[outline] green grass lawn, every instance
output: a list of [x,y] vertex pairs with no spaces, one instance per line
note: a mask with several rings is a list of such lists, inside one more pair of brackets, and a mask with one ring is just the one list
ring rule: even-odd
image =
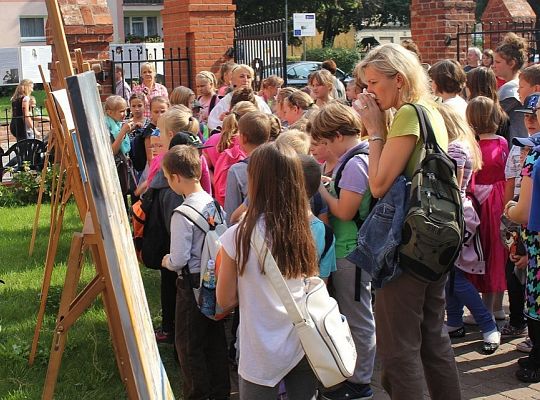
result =
[[[1,233],[0,238],[0,278],[6,283],[0,286],[0,400],[40,399],[46,373],[51,342],[66,270],[66,264],[72,233],[81,230],[81,224],[74,204],[69,204],[64,220],[64,226],[54,270],[35,364],[30,367],[27,362],[36,322],[49,229],[49,218],[50,206],[46,203],[42,208],[34,255],[28,257],[28,248],[36,206],[13,208],[0,208]],[[55,391],[55,400],[109,399],[123,399],[127,397],[118,373],[102,303],[99,298],[80,318],[70,330]],[[159,272],[142,267],[142,275],[154,326],[160,324]],[[181,397],[180,370],[174,360],[172,345],[162,344],[159,348],[161,356],[177,399]],[[82,273],[80,289],[95,276],[88,256]]]

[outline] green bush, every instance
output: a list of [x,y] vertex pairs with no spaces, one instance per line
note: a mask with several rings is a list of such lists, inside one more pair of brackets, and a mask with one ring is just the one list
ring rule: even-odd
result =
[[333,59],[339,68],[345,72],[350,74],[359,60],[360,56],[359,52],[355,49],[343,48],[332,48],[327,47],[323,48],[319,48],[311,49],[306,51],[306,60],[315,61],[323,61],[329,59]]
[[[12,173],[11,185],[0,185],[0,207],[10,207],[21,206],[31,204],[36,204],[38,197],[41,180],[41,171],[30,170],[28,162],[25,162],[23,170],[19,172],[14,172],[8,168],[7,171]],[[46,202],[50,200],[52,187],[52,179],[54,175],[58,178],[58,172],[57,168],[48,168],[45,177],[45,183],[42,201]]]

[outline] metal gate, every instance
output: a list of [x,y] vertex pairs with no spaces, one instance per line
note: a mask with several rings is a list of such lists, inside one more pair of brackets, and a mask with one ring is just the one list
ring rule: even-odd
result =
[[461,61],[462,56],[466,56],[467,49],[472,46],[488,49],[488,48],[495,49],[503,39],[506,34],[512,32],[526,39],[529,46],[529,61],[539,62],[540,46],[540,29],[536,28],[534,22],[500,22],[485,24],[457,26],[457,32],[455,37],[448,36],[444,42],[448,47],[452,42],[456,41],[457,49],[456,60]]
[[276,20],[236,27],[234,30],[234,41],[235,59],[236,63],[247,64],[252,66],[255,72],[254,83],[255,90],[259,90],[262,79],[272,75],[277,75],[283,78],[286,86],[287,81],[286,64],[287,55],[286,38],[286,27],[284,18]]
[[115,65],[121,65],[123,70],[125,79],[133,86],[141,83],[140,70],[142,64],[148,62],[153,64],[156,72],[156,81],[171,88],[181,85],[187,86],[191,86],[191,65],[189,51],[187,47],[183,53],[180,48],[175,49],[171,48],[167,49],[163,48],[143,49],[142,46],[125,51],[120,46],[115,50],[111,50],[111,61],[112,65],[111,72],[113,91],[115,86]]

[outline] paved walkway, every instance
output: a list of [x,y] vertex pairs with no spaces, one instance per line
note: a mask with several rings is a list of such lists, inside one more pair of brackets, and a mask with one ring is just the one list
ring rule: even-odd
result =
[[[463,400],[481,399],[500,400],[527,400],[540,399],[540,384],[524,384],[517,380],[514,375],[517,368],[517,359],[526,355],[515,350],[515,345],[525,339],[521,338],[510,340],[503,339],[501,346],[494,354],[488,356],[481,353],[482,336],[476,326],[466,326],[467,334],[463,339],[454,339],[453,346],[460,375]],[[389,400],[390,398],[382,388],[380,381],[380,364],[377,360],[372,383],[375,395],[373,400]],[[235,376],[233,376],[233,400],[238,400]],[[508,301],[505,295],[505,307],[508,314]],[[431,399],[426,389],[425,399]]]

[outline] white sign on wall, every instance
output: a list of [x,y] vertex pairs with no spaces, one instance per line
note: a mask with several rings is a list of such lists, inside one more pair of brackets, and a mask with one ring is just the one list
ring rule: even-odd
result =
[[297,37],[316,36],[317,32],[316,27],[316,22],[315,13],[293,13],[293,36]]

